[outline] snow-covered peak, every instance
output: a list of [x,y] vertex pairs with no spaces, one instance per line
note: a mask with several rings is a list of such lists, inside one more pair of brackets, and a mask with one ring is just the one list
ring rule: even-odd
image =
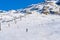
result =
[[45,2],[52,2],[56,3],[58,0],[45,0]]
[[0,40],[60,40],[60,6],[59,6],[56,4],[52,2],[44,2],[42,3],[34,4],[30,6],[28,6],[28,7],[24,9],[12,10],[6,11],[0,10]]
[[[28,15],[28,14],[34,14],[34,15],[38,15],[38,14],[46,14],[47,15],[47,14],[60,14],[60,6],[57,5],[56,3],[53,3],[58,0],[46,0],[47,2],[42,2],[43,3],[33,4],[27,7],[25,9],[9,10],[9,11],[3,11],[3,10],[0,10],[0,17],[2,18],[2,21],[3,19],[7,20],[8,18],[12,18],[13,20],[18,19],[18,18],[25,17],[26,15]],[[4,15],[4,18],[3,18]],[[50,1],[48,2],[48,1]],[[7,17],[9,17],[7,18]],[[7,17],[6,16],[7,16]],[[5,19],[6,18],[6,19]]]

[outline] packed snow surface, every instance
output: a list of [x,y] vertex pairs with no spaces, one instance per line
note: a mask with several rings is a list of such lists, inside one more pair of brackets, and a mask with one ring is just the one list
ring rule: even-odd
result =
[[[60,40],[60,15],[49,15],[51,14],[47,15],[43,14],[39,14],[33,13],[35,14],[29,14],[24,17],[22,17],[20,21],[20,19],[17,19],[14,21],[1,23],[1,27],[0,36],[0,40]],[[27,31],[26,33],[26,29],[28,29]],[[16,20],[16,24],[15,22]],[[6,16],[5,15],[5,17],[6,17]],[[8,17],[8,19],[9,19],[9,18]]]

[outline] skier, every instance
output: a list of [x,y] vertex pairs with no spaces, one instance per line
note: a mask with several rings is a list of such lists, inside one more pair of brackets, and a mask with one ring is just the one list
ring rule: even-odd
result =
[[28,32],[28,28],[26,28],[26,32]]

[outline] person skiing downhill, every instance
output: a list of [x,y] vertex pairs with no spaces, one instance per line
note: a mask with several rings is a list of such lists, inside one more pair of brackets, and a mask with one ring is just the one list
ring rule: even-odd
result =
[[28,32],[28,28],[26,28],[26,32]]

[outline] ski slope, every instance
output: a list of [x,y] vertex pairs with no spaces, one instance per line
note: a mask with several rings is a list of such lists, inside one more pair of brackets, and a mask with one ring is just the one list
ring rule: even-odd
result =
[[[33,14],[29,14],[24,17],[21,18],[21,21],[20,19],[16,19],[15,21],[7,22],[2,23],[1,26],[0,36],[0,40],[60,40],[60,15],[49,15],[51,14],[47,15],[34,13]],[[27,31],[26,33],[26,29],[28,29]],[[16,23],[14,22],[16,21]]]
[[[51,1],[53,0],[48,1],[50,0],[46,0],[47,2],[40,3],[31,5],[24,9],[12,10],[6,11],[0,10],[0,40],[60,40],[60,6],[55,3],[55,0]],[[43,13],[45,12],[49,12],[48,13],[47,15]],[[45,11],[44,10],[45,7]],[[50,12],[51,11],[53,12]]]

